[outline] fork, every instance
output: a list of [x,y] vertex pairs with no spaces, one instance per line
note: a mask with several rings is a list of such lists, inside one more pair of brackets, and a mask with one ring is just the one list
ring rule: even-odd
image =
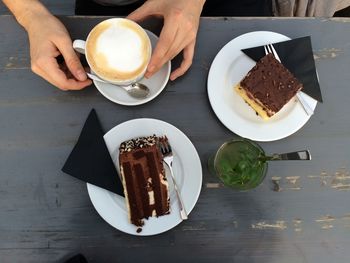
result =
[[[297,92],[297,97],[299,101],[303,107],[304,111],[308,114],[306,115],[312,115],[314,112],[312,108],[310,106],[306,101],[304,98],[304,94],[300,91]],[[264,46],[264,50],[266,55],[272,53],[276,60],[278,60],[280,63],[281,61],[281,60],[272,44],[268,44]]]
[[172,149],[170,145],[166,136],[164,136],[159,138],[159,146],[161,151],[163,155],[163,160],[164,162],[169,168],[172,180],[177,197],[179,202],[181,219],[184,220],[188,219],[188,216],[186,211],[179,191],[174,177],[172,166],[173,160],[174,155],[173,157]]

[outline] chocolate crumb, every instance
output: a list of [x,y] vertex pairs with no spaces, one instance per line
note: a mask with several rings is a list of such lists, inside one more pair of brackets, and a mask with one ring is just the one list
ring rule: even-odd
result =
[[139,233],[142,231],[142,228],[137,228],[136,232]]

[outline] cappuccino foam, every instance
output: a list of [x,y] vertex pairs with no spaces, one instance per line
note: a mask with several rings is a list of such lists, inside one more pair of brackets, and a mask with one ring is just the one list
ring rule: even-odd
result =
[[148,64],[151,52],[150,42],[146,33],[136,24],[130,21],[123,19],[111,19],[103,22],[96,26],[90,33],[87,43],[87,55],[89,63],[92,67],[96,74],[105,79],[113,81],[123,81],[137,78],[141,74],[143,74]]

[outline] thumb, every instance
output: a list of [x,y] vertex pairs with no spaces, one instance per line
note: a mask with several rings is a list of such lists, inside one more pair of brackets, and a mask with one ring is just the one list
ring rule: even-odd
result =
[[79,59],[72,46],[71,41],[67,41],[67,42],[64,41],[58,44],[57,47],[62,54],[64,58],[66,64],[69,70],[77,80],[81,81],[85,81],[87,78],[87,76],[83,67]]
[[148,5],[147,2],[140,7],[128,15],[126,18],[132,20],[136,22],[141,21],[152,15],[153,15],[152,9],[149,7],[149,3]]

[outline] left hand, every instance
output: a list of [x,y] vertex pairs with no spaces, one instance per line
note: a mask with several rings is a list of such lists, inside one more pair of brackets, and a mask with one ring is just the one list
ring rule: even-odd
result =
[[182,51],[183,51],[183,60],[179,68],[173,71],[170,76],[170,80],[174,80],[185,73],[188,70],[192,63],[200,17],[205,0],[148,0],[139,8],[130,14],[127,18],[138,22],[150,16],[164,17],[164,24],[157,44],[153,53],[145,75],[146,79],[150,77],[154,74],[166,63]]

